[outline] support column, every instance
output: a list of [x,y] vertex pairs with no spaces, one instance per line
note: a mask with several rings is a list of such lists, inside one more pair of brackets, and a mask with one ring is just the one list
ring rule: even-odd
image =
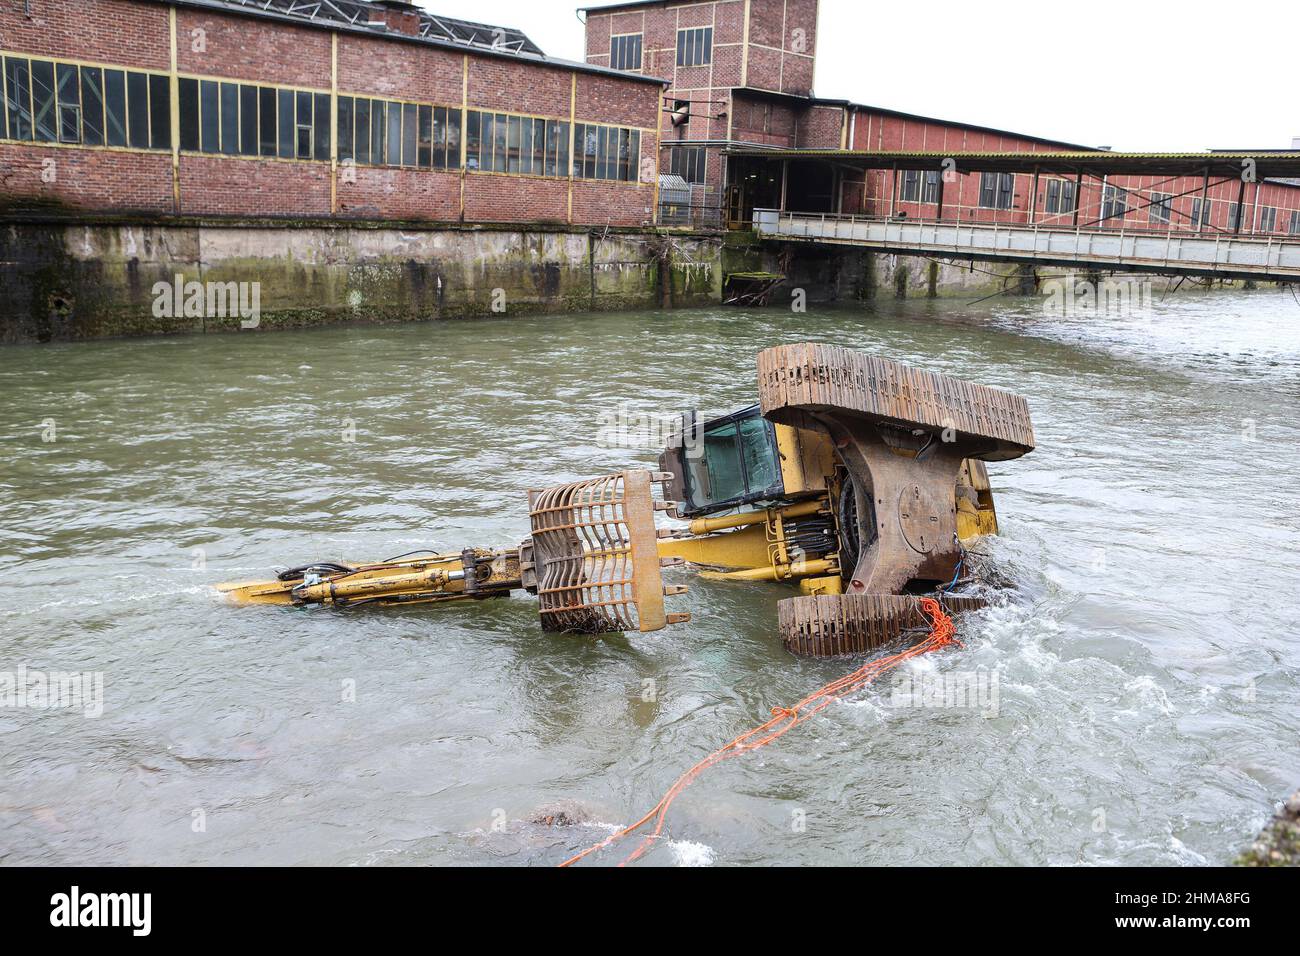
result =
[[169,9],[170,53],[170,76],[169,81],[170,103],[171,159],[173,196],[173,213],[177,214],[181,213],[181,193],[179,173],[180,127],[179,102],[177,10],[173,5]]
[[1208,166],[1205,169],[1203,185],[1201,196],[1200,215],[1196,227],[1197,233],[1202,233],[1205,222],[1208,218],[1208,193],[1210,178],[1210,170]]
[[330,137],[331,191],[331,215],[337,214],[338,208],[337,186],[338,182],[338,61],[338,32],[331,32],[331,133]]
[[1241,227],[1245,217],[1244,200],[1246,185],[1244,177],[1240,182],[1239,194],[1237,204],[1237,209],[1234,226],[1234,235],[1240,235]]
[[1036,218],[1036,210],[1040,178],[1040,170],[1037,164],[1034,168],[1033,181],[1029,206],[1028,225],[1034,225]]

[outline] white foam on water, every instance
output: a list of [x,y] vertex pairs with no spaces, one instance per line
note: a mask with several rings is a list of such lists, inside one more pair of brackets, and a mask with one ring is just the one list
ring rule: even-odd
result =
[[683,867],[703,867],[713,865],[716,855],[713,848],[705,844],[692,841],[676,841],[670,840],[668,844],[677,865]]

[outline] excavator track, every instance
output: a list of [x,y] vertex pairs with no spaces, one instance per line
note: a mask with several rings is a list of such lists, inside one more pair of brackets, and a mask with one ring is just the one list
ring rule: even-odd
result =
[[[778,625],[784,647],[794,655],[824,657],[867,653],[895,640],[911,629],[927,629],[928,621],[921,611],[920,598],[912,595],[847,594],[794,597],[778,602]],[[946,596],[942,602],[952,612],[975,610],[986,605],[982,599],[965,596]]]

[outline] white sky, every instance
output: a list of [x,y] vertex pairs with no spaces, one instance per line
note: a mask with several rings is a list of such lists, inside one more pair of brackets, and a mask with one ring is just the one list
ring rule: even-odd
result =
[[[822,0],[815,94],[1078,143],[1127,150],[1196,150],[1208,148],[1287,148],[1300,133],[1299,4],[1292,0],[1258,0],[1226,8],[1179,0],[966,0],[926,0],[922,3]],[[416,0],[434,12],[524,30],[548,55],[580,61],[583,57],[583,28],[575,13],[577,5],[600,5],[604,0]]]

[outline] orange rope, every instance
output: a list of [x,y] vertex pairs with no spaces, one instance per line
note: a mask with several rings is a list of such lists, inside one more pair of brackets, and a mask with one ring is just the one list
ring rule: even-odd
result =
[[639,858],[661,834],[671,802],[704,770],[726,759],[755,750],[777,739],[794,727],[808,720],[836,700],[856,691],[908,660],[950,645],[964,646],[956,637],[954,624],[940,603],[933,598],[920,598],[921,609],[930,620],[931,632],[925,639],[899,653],[875,660],[811,693],[791,708],[773,707],[769,720],[737,737],[700,761],[679,777],[657,804],[640,819],[561,863],[560,867],[567,867],[641,828],[653,819],[656,823],[652,831],[644,836],[640,844],[621,862],[620,867]]

